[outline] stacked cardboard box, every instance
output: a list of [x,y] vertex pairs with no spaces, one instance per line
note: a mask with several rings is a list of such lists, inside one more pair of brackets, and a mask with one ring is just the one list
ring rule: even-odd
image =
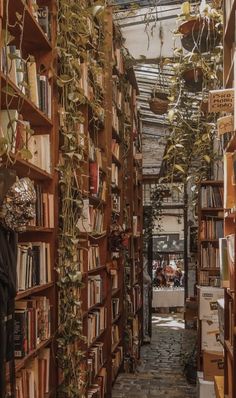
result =
[[215,397],[214,380],[214,376],[223,376],[224,372],[224,361],[223,346],[220,340],[220,329],[219,325],[218,300],[222,300],[224,296],[224,289],[208,286],[200,286],[198,289],[198,295],[199,311],[198,315],[201,334],[201,348],[203,356],[203,373],[198,374],[198,398],[206,398]]

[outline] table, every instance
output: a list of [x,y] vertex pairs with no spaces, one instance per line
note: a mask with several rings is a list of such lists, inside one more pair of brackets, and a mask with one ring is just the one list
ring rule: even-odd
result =
[[160,289],[154,288],[153,291],[152,308],[167,307],[183,307],[184,305],[184,288],[164,288]]

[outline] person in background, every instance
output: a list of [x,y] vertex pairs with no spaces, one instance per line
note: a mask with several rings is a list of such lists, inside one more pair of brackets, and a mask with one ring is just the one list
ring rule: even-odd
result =
[[155,278],[154,281],[154,286],[159,287],[165,287],[167,285],[166,282],[166,278],[163,272],[163,269],[162,268],[158,268],[156,272]]

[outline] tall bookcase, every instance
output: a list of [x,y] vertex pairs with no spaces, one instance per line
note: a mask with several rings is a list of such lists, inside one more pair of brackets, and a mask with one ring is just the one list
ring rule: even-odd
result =
[[[235,319],[236,309],[235,295],[236,287],[235,258],[235,213],[236,195],[234,181],[234,155],[236,148],[235,132],[228,134],[224,154],[224,232],[227,249],[227,273],[222,275],[222,285],[225,289],[224,304],[224,345],[225,359],[224,382],[224,395],[231,398],[236,398],[236,387],[234,381],[236,377],[236,344],[235,335],[236,317]],[[235,23],[236,1],[232,0],[230,1],[224,1],[224,80],[224,88],[227,89],[233,88],[235,93]],[[234,117],[232,113],[235,120],[235,104],[234,107]]]
[[[20,0],[1,1],[0,3],[1,19],[1,120],[1,142],[8,146],[8,156],[3,156],[2,166],[14,169],[18,177],[29,177],[34,183],[37,197],[35,218],[25,231],[18,234],[17,284],[18,290],[15,301],[15,333],[20,340],[15,346],[15,356],[16,384],[18,391],[22,392],[28,384],[30,389],[35,384],[36,393],[54,395],[57,382],[57,376],[54,353],[55,347],[55,334],[57,326],[57,300],[54,267],[56,263],[57,248],[57,176],[55,170],[58,158],[57,110],[55,86],[51,71],[54,64],[54,51],[56,36],[56,4],[55,0],[37,1],[38,9],[34,8],[33,3]],[[40,12],[46,13],[43,25]],[[6,374],[6,383],[9,383],[9,374],[7,369]],[[29,146],[31,149],[32,159],[29,159]]]
[[[62,386],[61,393],[72,376],[65,369],[66,360],[61,364],[61,354],[68,349],[74,357],[81,351],[78,375],[75,385],[87,396],[110,397],[113,384],[123,364],[127,370],[132,371],[139,357],[142,338],[142,163],[141,128],[136,99],[138,90],[133,69],[126,66],[121,34],[113,22],[111,8],[107,7],[103,15],[106,24],[101,24],[96,16],[88,16],[88,27],[96,31],[101,40],[88,43],[77,49],[79,55],[77,66],[80,70],[77,83],[83,100],[78,103],[78,119],[76,127],[76,138],[78,145],[76,156],[78,166],[72,177],[77,185],[77,198],[63,196],[62,171],[66,164],[65,153],[69,142],[65,125],[66,104],[62,107],[62,85],[58,84],[63,68],[63,57],[56,58],[54,49],[58,43],[57,38],[57,0],[1,1],[2,19],[1,34],[3,41],[8,39],[5,32],[6,19],[11,39],[1,51],[1,121],[3,137],[9,138],[9,121],[14,125],[15,131],[11,137],[9,157],[4,157],[4,165],[14,169],[19,177],[29,177],[34,181],[37,197],[36,218],[25,232],[19,234],[18,257],[18,284],[20,289],[16,298],[16,314],[18,318],[24,315],[24,327],[32,326],[23,344],[27,348],[16,363],[17,388],[25,392],[27,382],[31,387],[35,382],[40,396],[55,396],[58,386]],[[63,203],[72,199],[83,205],[77,225],[78,237],[74,242],[73,260],[78,266],[78,276],[81,272],[83,287],[69,290],[67,299],[62,286],[68,275],[61,269],[65,246],[61,237],[67,230],[63,228]],[[61,309],[71,300],[73,316],[77,315],[85,339],[80,339],[78,326],[78,339],[72,338],[65,347],[65,339],[61,331],[68,320]],[[43,332],[26,343],[34,328],[33,323],[40,309],[44,315]],[[35,279],[27,276],[22,278],[28,266],[33,266],[36,260],[42,274]],[[56,280],[55,267],[59,273],[59,302]],[[86,7],[91,3],[83,0],[81,7]],[[6,113],[11,119],[6,123]],[[30,256],[32,263],[25,263]]]
[[[137,111],[136,98],[137,87],[134,72],[126,67],[121,34],[113,22],[111,8],[107,7],[103,13],[104,23],[95,17],[91,24],[101,39],[99,48],[95,45],[85,51],[81,51],[80,63],[81,75],[80,82],[85,104],[78,107],[83,116],[79,129],[79,134],[82,140],[81,167],[77,169],[81,196],[83,203],[82,215],[78,223],[79,233],[79,242],[84,286],[81,290],[83,333],[86,338],[85,344],[80,344],[85,359],[83,366],[87,373],[85,391],[89,398],[99,393],[101,397],[110,397],[113,384],[124,362],[124,358],[128,358],[129,364],[138,358],[141,341],[142,307],[142,271],[141,248],[142,213],[141,180],[141,128]],[[131,280],[129,287],[129,294],[125,294],[127,287],[125,276],[126,261],[128,261]],[[99,104],[99,109],[94,107],[94,103]],[[129,348],[125,345],[129,337]],[[80,6],[86,8],[86,1]]]

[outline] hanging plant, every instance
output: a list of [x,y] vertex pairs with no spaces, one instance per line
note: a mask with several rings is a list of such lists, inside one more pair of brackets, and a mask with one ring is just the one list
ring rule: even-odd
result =
[[154,89],[149,100],[149,106],[151,111],[156,114],[161,115],[166,113],[168,109],[169,100],[168,99],[168,94],[163,92],[158,91],[157,88],[154,88]]
[[191,52],[198,52],[203,53],[212,51],[215,47],[219,45],[222,35],[223,23],[222,17],[222,13],[212,6],[212,8],[207,5],[203,10],[201,7],[199,13],[194,12],[194,14],[191,14],[191,8],[189,2],[184,2],[182,5],[182,13],[180,18],[183,22],[179,26],[176,33],[181,34],[181,42],[184,49]]
[[199,52],[205,52],[212,51],[220,42],[221,36],[215,25],[216,21],[208,17],[196,16],[196,17],[184,22],[179,26],[178,31],[182,34],[181,41],[183,48],[188,51]]
[[197,92],[202,90],[203,84],[203,69],[200,67],[193,68],[195,67],[188,69],[186,69],[182,74],[182,78],[184,79],[187,89],[192,92]]

